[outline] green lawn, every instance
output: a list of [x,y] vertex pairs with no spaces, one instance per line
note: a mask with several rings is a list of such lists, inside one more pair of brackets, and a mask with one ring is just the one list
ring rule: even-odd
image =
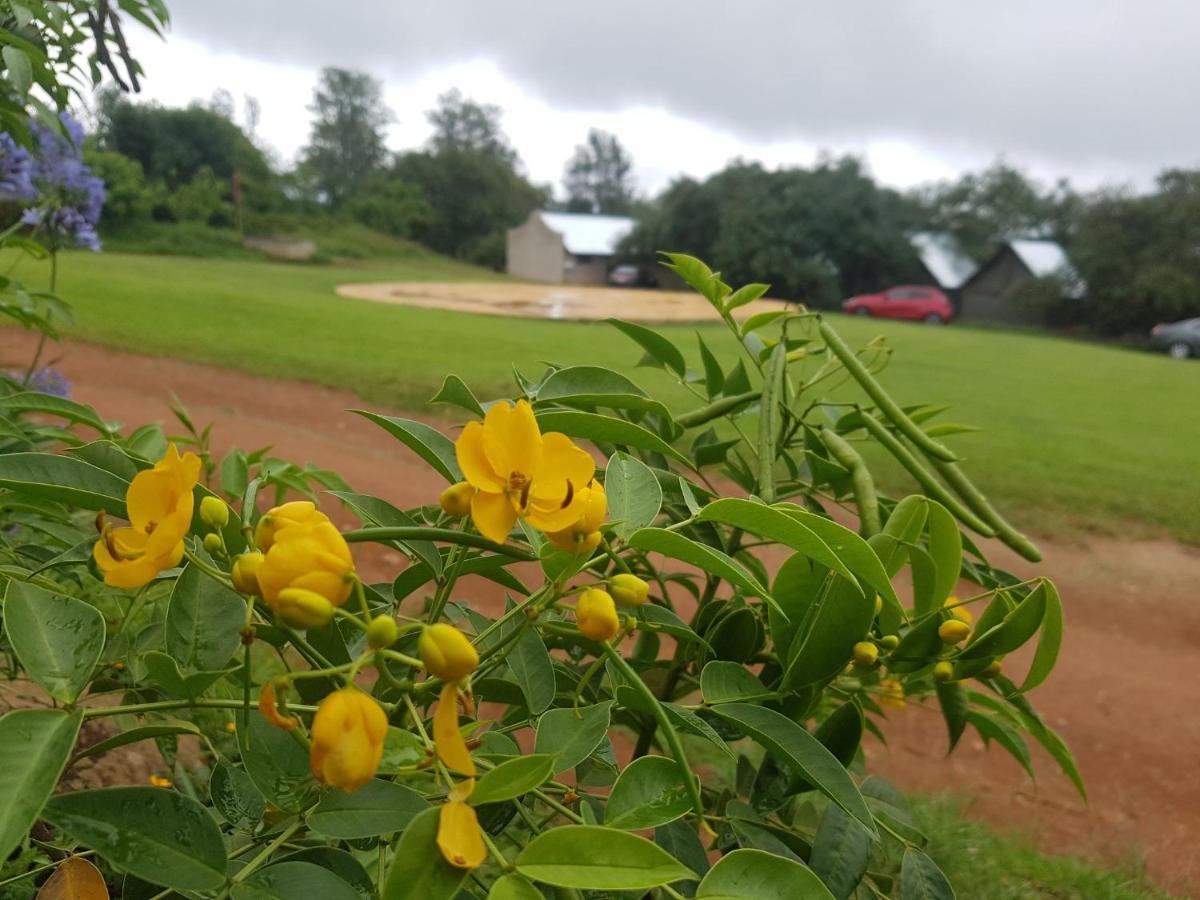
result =
[[[597,364],[627,370],[647,388],[663,390],[669,402],[686,402],[686,396],[656,371],[632,371],[641,351],[607,325],[529,321],[406,308],[340,299],[333,286],[350,281],[479,279],[502,277],[434,256],[322,266],[171,257],[72,253],[61,261],[60,293],[74,304],[77,317],[72,336],[127,349],[210,362],[266,375],[293,377],[354,388],[370,401],[414,409],[433,393],[445,372],[457,372],[484,397],[510,388],[510,363],[533,375],[542,361]],[[932,402],[952,404],[945,420],[980,426],[985,432],[949,438],[983,488],[1022,523],[1041,530],[1084,528],[1165,530],[1185,540],[1200,541],[1200,467],[1196,464],[1200,435],[1200,364],[1178,363],[1156,355],[1029,334],[955,327],[943,328],[837,317],[836,325],[853,344],[882,333],[896,349],[895,360],[881,378],[902,403]],[[697,366],[693,328],[678,326],[664,330],[683,345]],[[885,474],[884,481],[897,490],[910,487],[899,472]],[[26,266],[18,274],[31,282],[37,274]]]

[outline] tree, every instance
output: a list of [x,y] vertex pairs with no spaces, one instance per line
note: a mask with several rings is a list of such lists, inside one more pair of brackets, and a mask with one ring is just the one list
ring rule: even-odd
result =
[[428,142],[429,149],[436,153],[451,151],[472,153],[494,159],[513,167],[518,166],[518,157],[501,128],[500,119],[502,112],[498,106],[478,103],[463,96],[457,88],[438,97],[438,105],[425,114],[434,131]]
[[393,117],[383,101],[380,82],[367,74],[328,66],[322,70],[309,109],[314,115],[308,146],[303,150],[303,165],[311,171],[314,183],[329,206],[336,208],[352,196],[365,180],[381,168],[386,158],[384,130]]
[[615,135],[596,129],[590,129],[585,144],[576,146],[573,156],[566,166],[564,183],[568,196],[568,209],[574,211],[613,214],[627,213],[634,198],[634,180],[632,176],[632,159]]
[[418,187],[389,174],[380,174],[371,177],[364,185],[363,189],[348,202],[347,211],[355,220],[372,229],[398,237],[411,237],[418,225],[428,221],[433,213]]

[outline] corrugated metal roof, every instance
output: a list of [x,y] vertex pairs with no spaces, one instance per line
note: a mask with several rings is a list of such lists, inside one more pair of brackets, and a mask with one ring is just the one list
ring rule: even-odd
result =
[[1084,282],[1070,262],[1062,246],[1051,240],[1015,239],[1008,242],[1013,251],[1035,277],[1056,276],[1060,277],[1068,288],[1068,296],[1075,298],[1081,297],[1087,292]]
[[566,250],[575,255],[612,255],[621,239],[631,232],[635,223],[631,217],[542,211],[538,214],[547,227],[561,235]]
[[922,232],[912,235],[911,242],[922,263],[942,288],[952,290],[959,288],[974,274],[978,267],[972,259],[962,252],[956,240],[950,234]]

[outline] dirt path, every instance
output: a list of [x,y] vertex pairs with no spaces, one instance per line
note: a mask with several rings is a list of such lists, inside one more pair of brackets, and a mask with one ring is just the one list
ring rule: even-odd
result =
[[[1061,540],[1041,538],[1047,561],[1036,570],[1053,576],[1061,589],[1067,609],[1067,636],[1058,670],[1032,699],[1072,746],[1090,791],[1091,805],[1085,807],[1045,754],[1036,754],[1038,781],[1033,784],[1003,751],[986,751],[977,739],[969,738],[947,759],[942,731],[920,728],[935,711],[912,707],[894,719],[889,748],[870,747],[871,767],[905,786],[925,790],[947,789],[976,797],[971,812],[996,825],[1032,834],[1048,851],[1081,853],[1108,861],[1144,860],[1152,877],[1176,892],[1200,891],[1200,855],[1195,852],[1195,835],[1200,833],[1200,727],[1194,673],[1200,669],[1200,552],[1168,541],[1121,542],[1108,538]],[[429,469],[378,428],[342,410],[363,405],[352,393],[295,382],[266,380],[215,368],[67,343],[57,347],[58,366],[74,384],[74,397],[125,423],[172,422],[166,403],[173,390],[199,422],[212,422],[215,448],[272,446],[279,456],[336,469],[358,490],[378,495],[402,506],[430,502],[440,485]],[[391,578],[402,563],[398,556],[384,551],[359,558],[368,578]],[[26,360],[32,345],[26,335],[0,329],[0,360]],[[497,603],[495,590],[485,582],[465,587],[472,602]],[[997,551],[996,561],[1020,573],[1033,573],[1033,568]]]
[[[340,296],[386,303],[445,309],[473,313],[559,320],[598,320],[613,316],[641,322],[695,322],[719,320],[719,316],[709,303],[696,293],[685,292],[553,284],[392,282],[343,285],[336,290]],[[737,314],[739,319],[762,312],[782,309],[780,302],[758,300],[739,308]]]

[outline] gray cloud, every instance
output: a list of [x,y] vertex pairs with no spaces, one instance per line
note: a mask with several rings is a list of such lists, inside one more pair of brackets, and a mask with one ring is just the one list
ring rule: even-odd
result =
[[1200,70],[1200,4],[1167,0],[915,0],[816,2],[805,0],[737,0],[720,3],[673,0],[505,0],[444,0],[440,3],[357,0],[335,4],[310,0],[182,0],[174,4],[175,33],[246,56],[315,67],[329,63],[360,68],[390,79],[405,79],[441,65],[487,57],[526,89],[561,109],[610,111],[636,104],[661,104],[677,114],[727,130],[748,141],[800,140],[833,144],[883,138],[905,138],[944,157],[1000,154],[1069,174],[1090,169],[1142,177],[1162,165],[1200,163],[1200,120],[1193,100]]

